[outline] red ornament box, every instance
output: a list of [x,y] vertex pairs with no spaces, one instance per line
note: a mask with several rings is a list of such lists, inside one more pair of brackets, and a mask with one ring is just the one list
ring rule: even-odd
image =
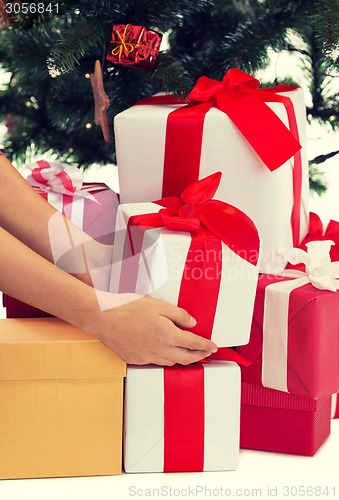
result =
[[132,67],[153,68],[156,63],[162,39],[162,35],[152,30],[149,30],[142,26],[138,26],[130,24],[123,25],[121,24],[114,24],[112,31],[112,39],[110,43],[107,58],[111,63]]

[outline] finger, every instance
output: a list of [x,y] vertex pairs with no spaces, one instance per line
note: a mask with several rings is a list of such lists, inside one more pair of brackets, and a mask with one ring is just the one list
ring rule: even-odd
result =
[[184,328],[192,328],[197,324],[196,319],[191,316],[185,309],[178,307],[163,301],[158,301],[160,309],[159,311],[161,315],[162,315],[169,319],[173,322],[178,326]]
[[180,330],[178,327],[177,331],[178,335],[176,337],[175,342],[175,346],[184,348],[192,350],[205,351],[203,352],[213,353],[217,351],[218,349],[217,345],[212,341],[200,336],[184,330]]
[[161,366],[172,366],[176,364],[176,362],[175,360],[171,360],[167,358],[159,358],[155,360],[154,359],[150,364]]
[[199,361],[207,357],[211,354],[204,351],[195,350],[193,351],[182,348],[178,348],[174,347],[170,354],[170,361],[173,361],[178,364],[185,365],[191,364]]

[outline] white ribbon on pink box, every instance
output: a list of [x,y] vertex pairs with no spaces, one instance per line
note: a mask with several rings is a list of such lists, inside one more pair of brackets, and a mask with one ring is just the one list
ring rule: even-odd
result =
[[287,385],[288,354],[288,316],[290,295],[293,290],[309,283],[318,289],[336,292],[339,288],[339,262],[331,262],[329,254],[330,248],[334,243],[328,239],[324,241],[312,241],[306,244],[308,252],[297,248],[281,251],[281,255],[293,265],[303,263],[306,267],[306,272],[294,270],[288,270],[280,274],[285,277],[290,277],[295,279],[271,284],[267,286],[265,290],[263,335],[262,366],[262,382],[264,386],[289,393]]

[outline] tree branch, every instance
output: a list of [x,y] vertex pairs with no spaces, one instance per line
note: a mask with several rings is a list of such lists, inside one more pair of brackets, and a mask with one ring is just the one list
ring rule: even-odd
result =
[[312,165],[317,165],[323,163],[329,159],[339,154],[339,150],[324,155],[320,155],[316,157],[309,162]]

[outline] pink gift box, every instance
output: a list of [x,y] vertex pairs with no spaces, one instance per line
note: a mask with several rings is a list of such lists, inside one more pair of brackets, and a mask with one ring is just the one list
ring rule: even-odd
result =
[[[291,278],[269,275],[259,275],[249,344],[237,347],[237,351],[251,361],[252,365],[246,368],[242,368],[242,381],[266,386],[278,390],[283,390],[276,386],[269,386],[264,379],[264,373],[276,375],[278,373],[288,393],[315,398],[320,398],[334,394],[339,390],[339,344],[338,340],[339,322],[339,294],[330,291],[317,289],[309,283],[291,291],[289,298],[287,334],[286,343],[282,345],[275,335],[275,330],[280,324],[275,313],[271,329],[272,337],[272,342],[277,348],[275,352],[266,351],[266,362],[262,363],[265,345],[264,338],[264,306],[267,289],[270,285],[280,282],[285,282]],[[271,361],[271,354],[278,362],[277,366]]]
[[118,195],[102,183],[84,183],[82,172],[73,165],[64,164],[58,161],[50,161],[41,160],[26,165],[26,169],[30,172],[26,179],[39,194],[64,215],[76,226],[81,229],[94,239],[103,244],[112,245],[114,241],[114,235],[116,214],[119,203]]
[[108,245],[112,245],[114,241],[115,220],[119,201],[118,195],[103,183],[84,183],[80,190],[80,193],[88,193],[95,199],[84,198],[76,194],[73,196],[67,194],[57,193],[50,191],[44,191],[37,187],[34,188],[41,196],[53,206],[59,210],[72,222],[90,236],[99,242]]
[[[119,199],[117,194],[103,183],[82,183],[82,173],[75,167],[63,165],[59,162],[50,162],[40,161],[27,166],[32,170],[32,175],[28,176],[28,180],[32,186],[41,196],[70,220],[73,224],[81,229],[91,237],[101,243],[107,245],[113,245],[114,241],[116,215],[119,204]],[[3,304],[6,309],[6,316],[10,318],[31,317],[45,317],[50,315],[5,294],[3,294]]]
[[313,456],[330,434],[331,406],[331,396],[317,399],[289,394],[264,387],[260,385],[242,382],[241,397],[241,406],[240,447],[242,448],[309,456]]

